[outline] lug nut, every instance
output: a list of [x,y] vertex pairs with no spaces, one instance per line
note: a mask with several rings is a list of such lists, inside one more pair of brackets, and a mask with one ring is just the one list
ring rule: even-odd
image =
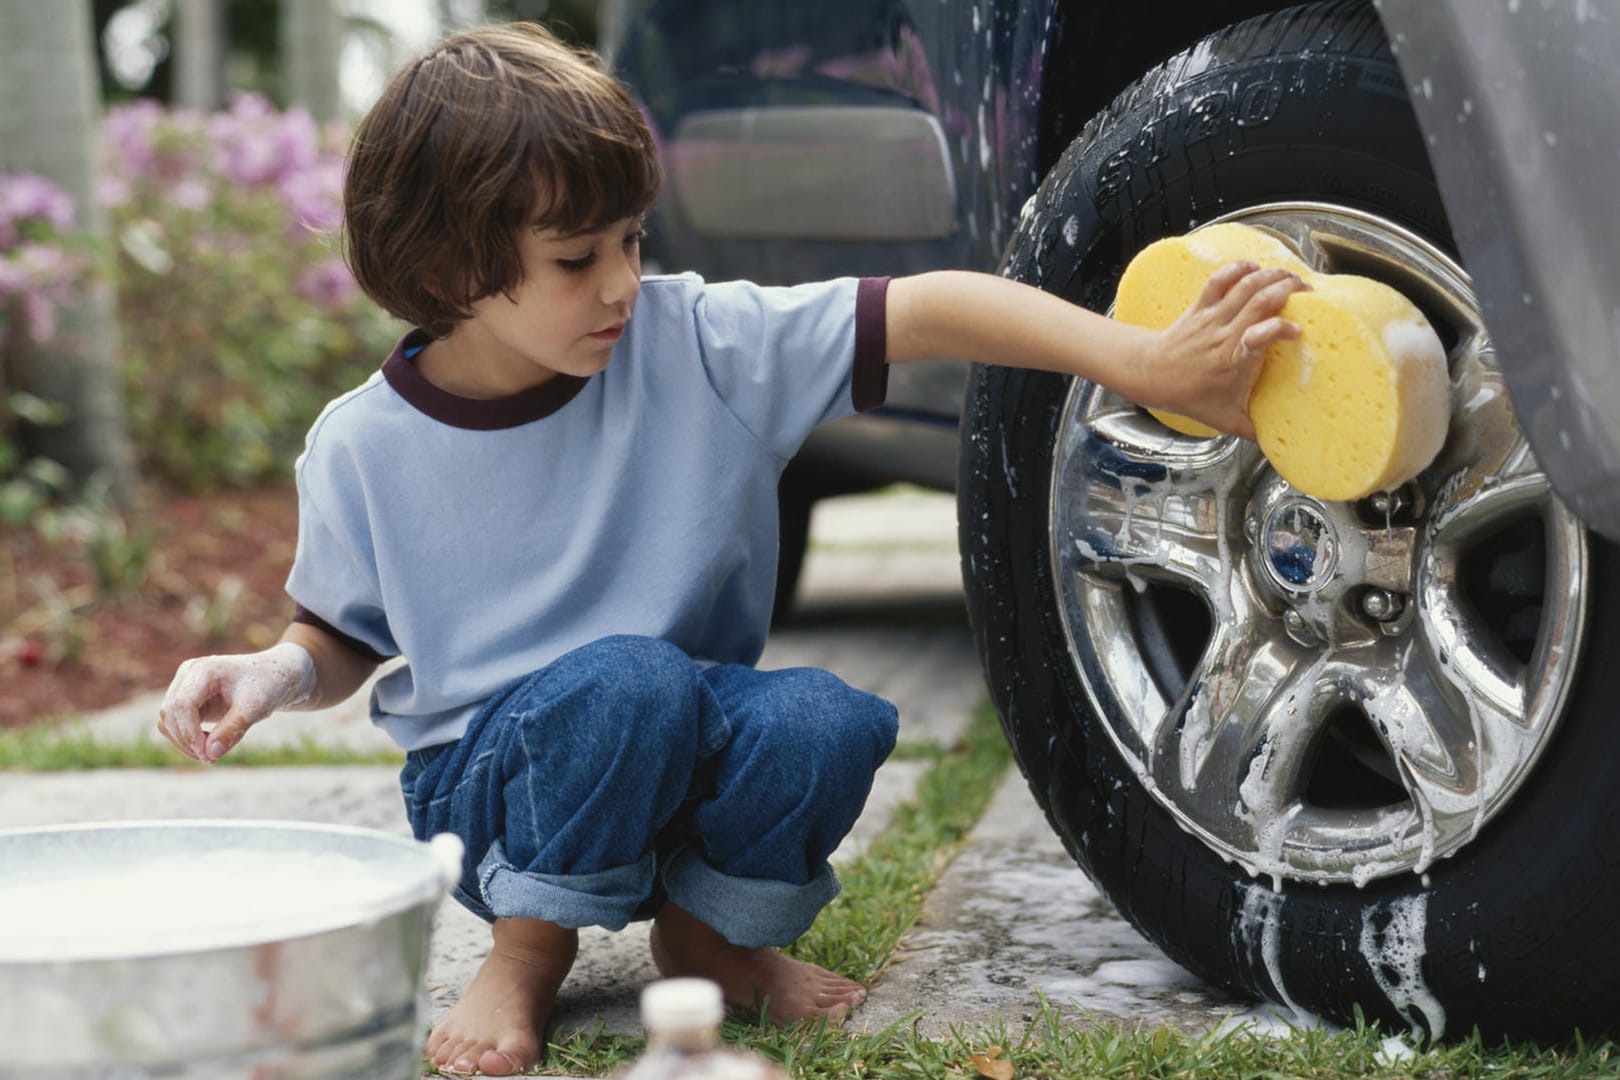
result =
[[1304,646],[1310,646],[1316,644],[1316,635],[1312,627],[1298,610],[1290,609],[1283,614],[1283,623],[1288,636],[1297,643]]
[[1381,589],[1369,589],[1362,599],[1362,610],[1370,617],[1381,622],[1387,622],[1398,618],[1404,609],[1405,601],[1400,595]]
[[1375,493],[1368,497],[1366,507],[1370,515],[1376,518],[1380,517],[1389,520],[1399,519],[1408,513],[1414,506],[1414,494],[1407,484],[1399,488]]

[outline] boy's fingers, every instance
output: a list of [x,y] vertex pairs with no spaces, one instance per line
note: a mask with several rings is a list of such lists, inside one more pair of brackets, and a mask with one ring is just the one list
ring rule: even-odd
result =
[[159,729],[176,748],[194,758],[200,757],[204,746],[204,734],[202,730],[202,708],[214,695],[216,691],[210,668],[193,660],[182,664],[166,693],[159,710]]
[[1304,283],[1295,277],[1290,276],[1266,286],[1257,291],[1244,306],[1239,316],[1244,321],[1259,321],[1280,312],[1291,296],[1304,288]]
[[225,714],[207,737],[206,747],[201,759],[211,763],[216,762],[240,742],[253,722],[233,707]]
[[1207,280],[1198,300],[1199,305],[1207,307],[1216,305],[1240,280],[1260,269],[1254,262],[1236,261],[1225,264],[1217,269]]
[[1258,354],[1270,345],[1279,341],[1299,338],[1301,331],[1298,325],[1280,317],[1274,316],[1258,322],[1248,327],[1241,336],[1241,345],[1246,354]]
[[[1294,292],[1303,286],[1302,280],[1287,270],[1273,268],[1257,270],[1237,281],[1227,292],[1217,308],[1217,313],[1223,318],[1229,320],[1239,317],[1259,296],[1268,297],[1263,303],[1272,303],[1274,296],[1277,309]],[[1264,314],[1274,313],[1275,309]]]

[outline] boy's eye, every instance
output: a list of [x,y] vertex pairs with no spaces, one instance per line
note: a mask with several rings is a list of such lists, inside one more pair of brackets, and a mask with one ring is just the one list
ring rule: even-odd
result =
[[594,260],[594,252],[581,257],[572,259],[557,259],[558,265],[569,271],[581,271],[589,267]]

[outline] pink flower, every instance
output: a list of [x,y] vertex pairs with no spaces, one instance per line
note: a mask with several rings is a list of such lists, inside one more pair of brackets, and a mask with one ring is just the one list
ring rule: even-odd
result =
[[56,335],[56,305],[48,298],[37,293],[28,293],[23,296],[21,302],[22,310],[29,335],[34,342],[42,344],[48,342]]
[[168,115],[161,104],[151,99],[141,99],[108,109],[102,123],[102,135],[111,157],[109,167],[112,174],[128,178],[150,172],[157,158],[155,131]]
[[128,179],[120,175],[103,174],[97,178],[96,193],[97,203],[105,207],[116,208],[127,205],[133,197],[133,189]]
[[208,183],[200,177],[192,176],[183,179],[172,187],[169,192],[169,202],[179,209],[195,212],[205,209],[212,201],[213,193]]
[[71,298],[73,288],[84,266],[84,260],[53,245],[29,242],[23,244],[10,253],[0,253],[0,297],[17,297],[29,335],[35,342],[44,342],[53,337],[56,329],[55,313],[57,306]]
[[339,257],[332,256],[318,264],[308,269],[301,275],[299,285],[301,294],[324,310],[331,311],[342,308],[353,299],[357,292],[357,286],[347,267]]
[[0,297],[20,295],[31,284],[27,274],[17,261],[0,253]]
[[73,226],[74,209],[71,197],[53,184],[34,174],[0,174],[0,248],[9,248],[18,242],[21,222],[31,221],[41,223],[56,231],[66,231]]
[[277,186],[291,218],[291,226],[295,232],[305,229],[318,232],[331,231],[341,222],[343,169],[341,162],[328,159],[316,163],[301,171],[284,176]]

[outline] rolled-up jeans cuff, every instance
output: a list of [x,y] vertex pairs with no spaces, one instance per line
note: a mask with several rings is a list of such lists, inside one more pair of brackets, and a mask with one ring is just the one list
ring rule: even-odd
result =
[[838,895],[841,887],[830,867],[824,865],[822,871],[803,886],[779,881],[731,876],[714,869],[691,847],[683,847],[671,856],[661,874],[668,899],[721,934],[729,943],[750,948],[787,946],[807,931],[822,908]]
[[654,881],[656,860],[651,852],[632,863],[586,874],[558,875],[520,870],[506,859],[503,843],[495,841],[478,867],[478,880],[485,905],[499,918],[541,919],[569,928],[596,926],[618,931],[626,926],[650,892]]

